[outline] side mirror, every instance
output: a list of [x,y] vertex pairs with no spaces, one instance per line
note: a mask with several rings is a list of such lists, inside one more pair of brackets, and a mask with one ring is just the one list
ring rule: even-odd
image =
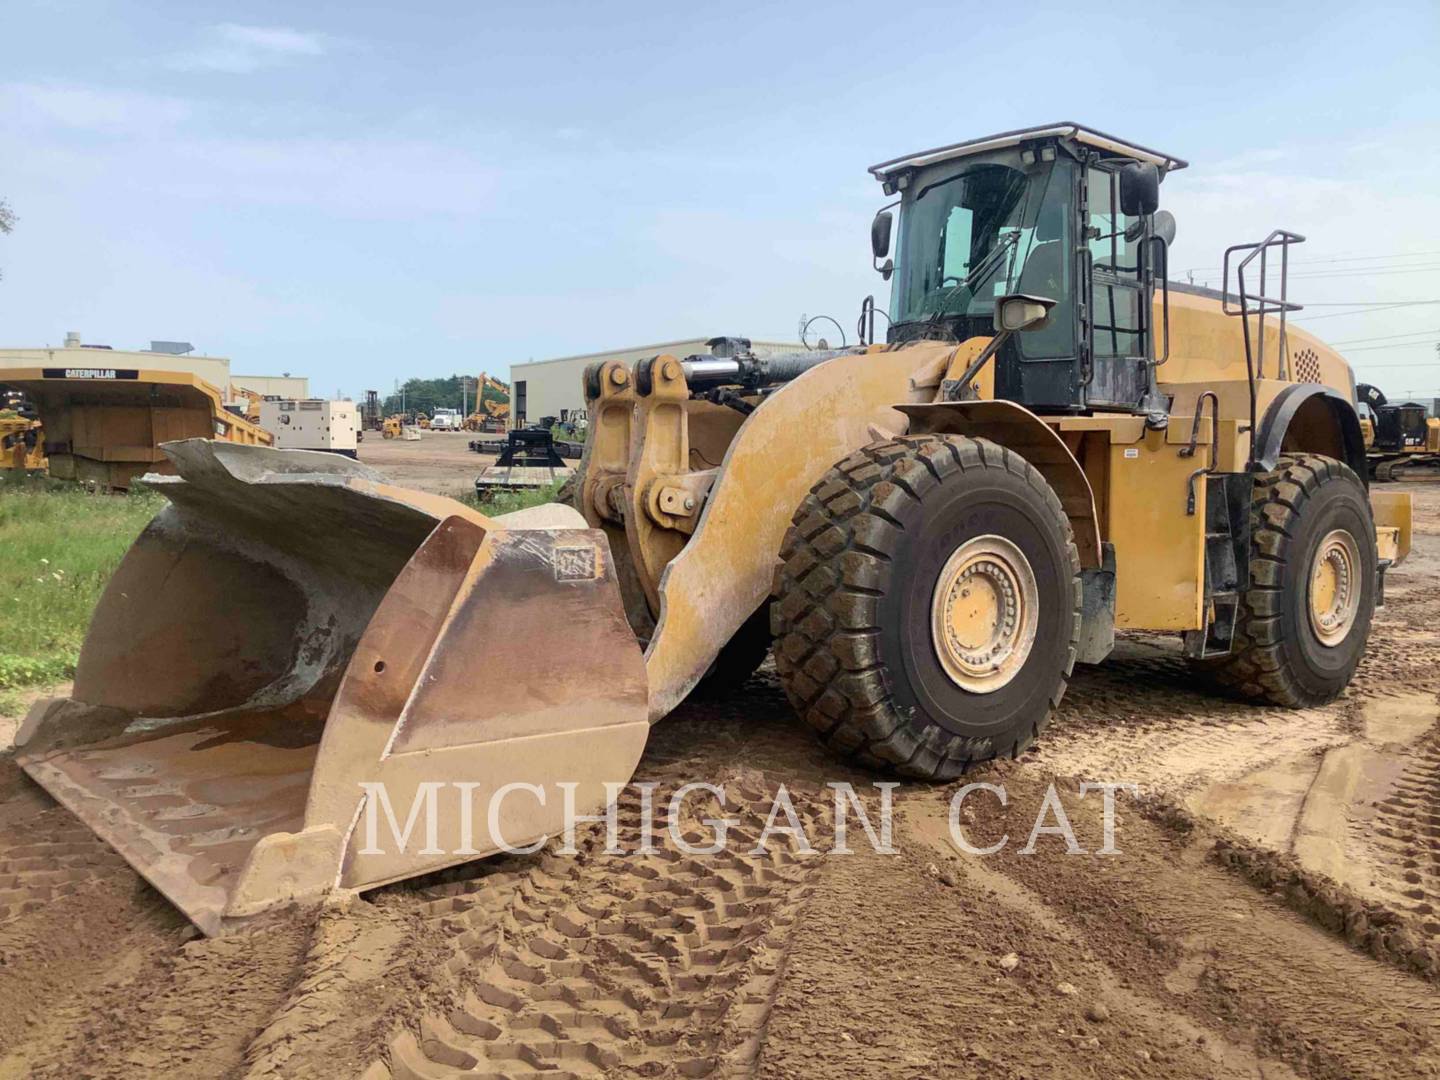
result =
[[[1176,223],[1173,214],[1165,210],[1159,210],[1152,217],[1152,235],[1161,239],[1167,247],[1173,243],[1176,231]],[[1144,235],[1145,225],[1143,218],[1136,218],[1126,228],[1124,238],[1129,243],[1134,243]]]
[[1159,205],[1159,173],[1155,165],[1149,163],[1131,162],[1122,168],[1119,173],[1120,212],[1128,216],[1139,216],[1155,213]]
[[892,225],[892,214],[887,210],[880,210],[872,221],[871,232],[872,254],[874,259],[878,260],[889,254]]
[[1173,244],[1176,233],[1176,221],[1173,214],[1168,211],[1162,210],[1156,213],[1153,220],[1153,234],[1162,238],[1167,247]]
[[1049,313],[1056,303],[1054,299],[1024,294],[1013,294],[999,298],[995,306],[994,327],[997,332],[1019,332],[1044,328],[1049,323]]

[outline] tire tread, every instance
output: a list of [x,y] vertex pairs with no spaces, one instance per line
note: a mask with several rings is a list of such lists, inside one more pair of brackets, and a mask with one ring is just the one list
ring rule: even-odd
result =
[[[868,445],[840,461],[813,487],[796,512],[781,551],[772,609],[775,668],[792,707],[831,750],[865,765],[920,779],[949,779],[972,763],[1022,753],[1048,724],[1065,692],[1078,648],[1082,602],[1079,557],[1062,504],[1042,475],[1022,456],[989,440],[957,436],[902,436]],[[1043,714],[1005,744],[990,738],[966,738],[932,723],[918,729],[894,696],[890,670],[881,654],[877,611],[893,574],[894,552],[904,532],[902,510],[923,504],[927,494],[957,472],[1002,469],[1026,480],[1062,528],[1072,577],[1072,626],[1064,670]],[[820,575],[822,565],[834,572]]]
[[1295,527],[1307,504],[1324,483],[1334,481],[1352,483],[1363,492],[1363,484],[1345,464],[1323,455],[1299,453],[1281,457],[1273,471],[1256,477],[1251,506],[1252,531],[1249,587],[1241,594],[1232,652],[1224,657],[1201,662],[1209,677],[1221,687],[1256,702],[1292,708],[1323,704],[1337,697],[1343,687],[1322,695],[1305,686],[1291,665],[1285,663],[1282,609],[1284,599],[1283,574],[1292,557]]

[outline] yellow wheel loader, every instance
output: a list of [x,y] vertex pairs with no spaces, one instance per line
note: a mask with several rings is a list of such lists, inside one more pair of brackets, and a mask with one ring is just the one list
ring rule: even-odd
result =
[[[584,374],[589,433],[574,502],[492,519],[453,501],[391,487],[365,466],[330,456],[188,440],[166,447],[177,475],[155,485],[171,500],[125,558],[96,611],[70,698],[36,705],[18,736],[23,767],[108,840],[208,933],[287,902],[404,878],[556,832],[567,810],[594,813],[632,773],[649,730],[701,683],[736,683],[770,652],[794,708],[836,753],[901,776],[947,779],[973,762],[1020,753],[1046,726],[1076,664],[1104,661],[1118,628],[1175,633],[1185,654],[1226,691],[1265,703],[1302,707],[1334,699],[1355,672],[1388,569],[1409,550],[1408,496],[1369,497],[1351,370],[1337,353],[1287,323],[1290,232],[1230,248],[1223,294],[1168,283],[1165,259],[1175,222],[1158,206],[1160,179],[1186,165],[1178,158],[1067,122],[929,150],[871,170],[900,208],[896,253],[888,208],[871,228],[876,267],[893,283],[888,342],[759,359],[738,339],[711,354],[597,364]],[[383,808],[396,834],[367,839]]]
[[47,460],[44,453],[43,426],[39,420],[28,418],[18,412],[0,408],[0,470],[13,470],[19,472],[36,472],[46,470]]

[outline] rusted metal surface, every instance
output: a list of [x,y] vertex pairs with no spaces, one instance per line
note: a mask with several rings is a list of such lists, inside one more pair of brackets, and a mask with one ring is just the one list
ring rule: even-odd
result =
[[[229,897],[256,842],[268,833],[295,831],[301,827],[323,717],[280,710],[140,730],[67,749],[38,746],[19,756],[25,771],[114,848],[208,935],[221,930]],[[52,725],[84,723],[73,702],[58,702],[45,717]]]
[[[624,614],[606,539],[567,508],[548,507],[494,520],[450,500],[390,487],[364,466],[331,455],[238,448],[197,441],[167,447],[181,477],[157,485],[173,502],[139,538],[102,598],[82,653],[73,699],[38,704],[17,737],[20,765],[111,844],[208,934],[291,899],[316,899],[332,888],[361,888],[523,844],[561,827],[566,783],[575,783],[575,809],[591,813],[606,802],[605,783],[627,781],[648,736],[643,658]],[[383,784],[402,823],[424,784],[442,784],[436,851],[417,835],[401,850],[388,832],[375,854],[359,853],[367,782]],[[506,800],[493,833],[484,802],[503,784],[520,781],[543,791]],[[459,783],[475,803],[468,831],[450,786]]]

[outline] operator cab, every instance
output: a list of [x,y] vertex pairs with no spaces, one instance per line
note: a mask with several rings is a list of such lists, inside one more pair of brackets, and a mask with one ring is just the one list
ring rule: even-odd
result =
[[[1166,173],[1187,166],[1185,161],[1069,122],[1010,132],[909,155],[870,168],[888,195],[899,194],[900,220],[894,259],[876,267],[892,281],[890,343],[927,339],[962,341],[1005,334],[995,349],[995,395],[1043,413],[1100,411],[1142,412],[1162,426],[1166,406],[1155,385],[1154,367],[1164,360],[1168,333],[1151,318],[1154,287],[1165,282],[1166,250],[1175,230],[1172,216],[1158,212],[1158,184]],[[1022,334],[1000,331],[1015,320],[997,315],[998,300],[1023,296],[1033,312],[1037,301],[1054,301]],[[891,217],[886,207],[871,228],[876,262],[890,253]]]

